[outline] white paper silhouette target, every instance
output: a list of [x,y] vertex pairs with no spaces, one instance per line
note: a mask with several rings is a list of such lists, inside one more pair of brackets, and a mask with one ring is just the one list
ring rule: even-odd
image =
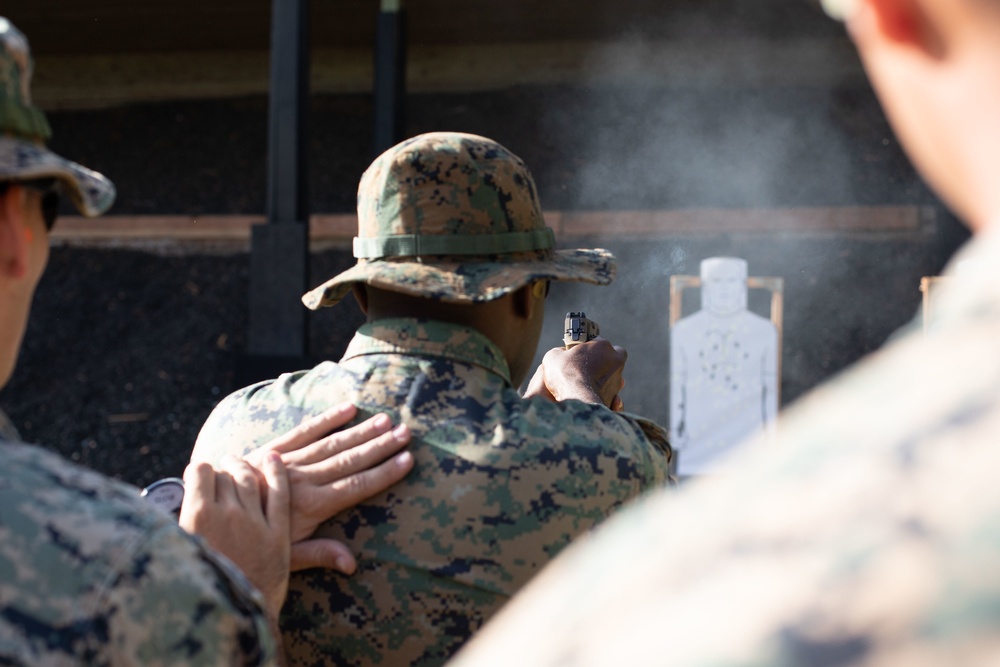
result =
[[771,321],[747,310],[747,262],[739,258],[715,257],[701,262],[701,310],[678,321],[671,331],[671,397],[670,416],[672,444],[678,453],[678,474],[687,476],[716,472],[724,460],[747,438],[757,433],[776,417],[778,405],[778,331]]

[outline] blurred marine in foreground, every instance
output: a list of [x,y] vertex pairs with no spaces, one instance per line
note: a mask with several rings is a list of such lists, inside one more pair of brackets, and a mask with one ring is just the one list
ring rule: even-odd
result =
[[295,574],[281,619],[282,633],[293,664],[440,665],[554,555],[625,502],[666,481],[669,457],[665,431],[647,420],[618,412],[625,352],[599,337],[575,346],[549,350],[523,398],[516,390],[527,376],[539,341],[549,280],[610,284],[614,274],[613,258],[604,250],[556,250],[552,229],[545,225],[533,180],[525,164],[500,144],[476,135],[433,132],[405,141],[378,157],[361,178],[358,194],[359,233],[353,244],[358,263],[303,297],[310,308],[336,305],[351,291],[367,317],[339,363],[329,362],[236,392],[215,408],[199,437],[193,457],[214,458],[223,452],[242,455],[245,443],[261,443],[334,402],[348,399],[364,411],[385,411],[412,428],[415,470],[401,485],[322,526],[318,535],[349,540],[360,548],[359,571],[349,579],[323,569]]
[[826,3],[844,21],[893,128],[921,174],[975,233],[955,261],[968,260],[943,289],[928,337],[912,325],[879,352],[805,398],[779,420],[780,448],[733,461],[733,475],[692,485],[675,495],[653,495],[570,548],[499,614],[454,662],[455,667],[605,665],[812,665],[917,666],[1000,665],[1000,311],[1000,0],[858,0]]
[[[139,490],[75,465],[39,447],[23,444],[9,419],[0,411],[0,664],[16,666],[57,665],[272,665],[278,650],[272,630],[287,587],[289,568],[324,566],[351,572],[355,561],[346,546],[331,540],[307,540],[318,522],[399,480],[413,463],[408,452],[378,463],[407,443],[408,433],[389,432],[389,420],[383,415],[346,431],[322,437],[354,416],[354,406],[341,405],[269,443],[252,461],[228,461],[223,472],[204,465],[191,465],[185,474],[187,490],[179,521],[139,498]],[[30,102],[31,59],[26,38],[6,19],[0,16],[0,388],[11,378],[26,327],[33,293],[49,258],[49,233],[57,217],[60,193],[67,192],[80,212],[91,217],[107,211],[115,197],[114,187],[104,176],[55,155],[43,146],[50,133],[47,120]]]

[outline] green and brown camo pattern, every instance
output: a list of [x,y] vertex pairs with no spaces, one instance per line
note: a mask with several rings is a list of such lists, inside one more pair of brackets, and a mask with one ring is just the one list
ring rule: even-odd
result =
[[649,421],[585,403],[522,399],[510,384],[507,364],[497,346],[475,330],[439,322],[398,318],[365,325],[358,332],[340,363],[329,363],[240,390],[220,403],[201,432],[196,449],[200,456],[244,453],[246,445],[258,446],[335,403],[349,399],[360,407],[359,420],[381,411],[411,426],[416,466],[409,476],[389,491],[323,525],[318,534],[347,542],[358,555],[359,571],[352,577],[318,569],[294,574],[281,622],[285,646],[293,665],[440,665],[574,537],[584,534],[638,494],[666,483],[669,451],[664,430]]
[[28,40],[10,21],[0,15],[0,181],[55,177],[63,184],[79,212],[86,216],[98,216],[113,205],[116,194],[113,184],[103,175],[56,155],[44,147],[44,142],[51,134],[51,130],[43,112],[31,104],[30,88],[33,65]]
[[[434,132],[408,139],[380,155],[362,176],[358,192],[359,238],[365,239],[409,235],[437,237],[455,235],[487,236],[546,229],[534,180],[523,160],[501,145],[485,137],[453,132]],[[559,250],[549,247],[482,255],[436,255],[392,256],[376,259],[359,259],[358,264],[304,295],[303,302],[311,309],[334,305],[346,295],[353,283],[362,282],[384,289],[455,303],[483,302],[496,299],[535,280],[579,281],[605,285],[614,279],[616,267],[612,253],[601,249]]]
[[275,646],[261,607],[262,599],[236,567],[184,533],[173,518],[140,500],[136,489],[78,467],[42,449],[3,441],[0,445],[0,664],[29,667],[68,665],[250,666],[275,664]]

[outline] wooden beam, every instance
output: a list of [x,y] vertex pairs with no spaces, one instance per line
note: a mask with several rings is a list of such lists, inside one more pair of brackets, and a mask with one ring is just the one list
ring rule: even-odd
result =
[[[846,38],[776,41],[747,38],[724,41],[700,40],[596,42],[592,41],[556,41],[524,43],[413,45],[407,51],[406,90],[410,93],[496,90],[516,85],[621,85],[705,87],[802,85],[827,86],[866,82],[856,55]],[[126,103],[183,99],[209,99],[267,93],[268,87],[268,51],[188,51],[184,52],[45,56],[37,58],[33,100],[44,109],[107,107]],[[373,85],[373,56],[370,48],[314,48],[310,86],[313,93],[370,93]]]
[[[548,211],[543,215],[561,241],[614,234],[615,238],[659,238],[677,236],[693,237],[724,234],[783,234],[807,236],[868,236],[919,234],[936,221],[933,207],[903,206],[846,206],[834,207],[763,209],[694,209],[647,211]],[[123,247],[142,247],[158,242],[228,244],[235,250],[245,250],[249,241],[251,226],[266,223],[264,215],[160,216],[132,216],[122,215],[90,219],[77,216],[61,217],[51,235],[52,245],[89,245]],[[349,248],[358,226],[355,214],[310,215],[309,236],[311,250],[333,247]]]
[[546,216],[557,235],[594,236],[605,234],[611,229],[618,236],[700,235],[707,234],[758,233],[827,234],[880,232],[881,233],[906,233],[919,231],[926,216],[933,216],[933,209],[924,210],[915,206],[851,206],[847,207],[809,207],[766,209],[703,209],[555,212]]

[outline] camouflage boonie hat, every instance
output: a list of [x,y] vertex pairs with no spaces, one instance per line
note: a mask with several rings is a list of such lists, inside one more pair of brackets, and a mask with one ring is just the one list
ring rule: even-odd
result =
[[474,303],[495,300],[536,280],[581,281],[604,285],[614,280],[615,265],[612,253],[601,249],[556,250],[553,231],[545,225],[534,181],[522,160],[495,141],[476,135],[447,132],[421,134],[390,149],[377,158],[361,177],[358,193],[359,234],[353,241],[358,264],[304,295],[303,302],[312,310],[337,304],[350,290],[353,283],[364,283],[386,290],[453,303]]
[[54,177],[60,181],[79,211],[86,216],[100,215],[112,205],[115,197],[115,187],[107,178],[100,174],[59,156],[45,148],[44,141],[51,136],[51,130],[43,113],[31,104],[30,85],[33,65],[27,38],[5,18],[0,15],[0,181],[12,181]]

